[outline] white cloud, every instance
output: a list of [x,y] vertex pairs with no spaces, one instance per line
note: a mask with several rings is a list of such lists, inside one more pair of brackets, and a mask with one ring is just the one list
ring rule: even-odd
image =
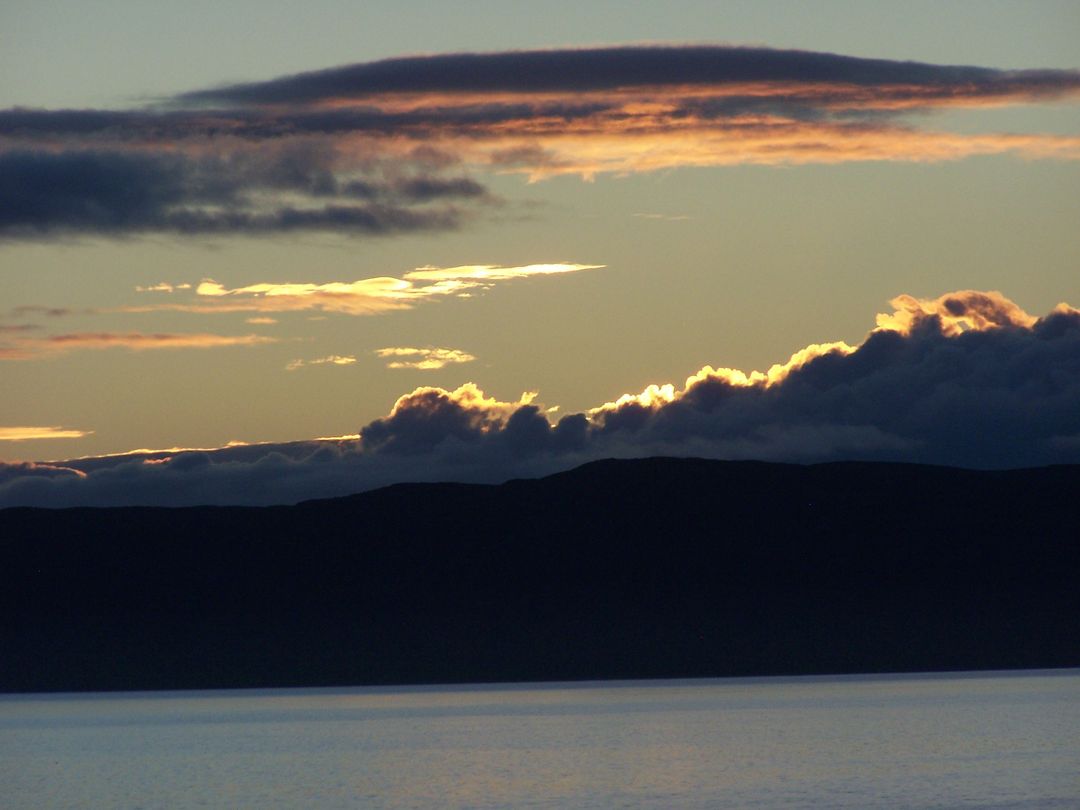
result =
[[475,361],[475,356],[463,351],[456,349],[432,347],[423,348],[401,347],[387,347],[375,350],[375,354],[379,357],[388,360],[387,368],[396,369],[433,370],[442,368],[450,364],[459,364]]
[[294,371],[305,366],[320,365],[327,365],[342,366],[356,364],[357,358],[353,356],[330,355],[309,360],[299,359],[294,360],[287,364],[285,368],[289,371]]

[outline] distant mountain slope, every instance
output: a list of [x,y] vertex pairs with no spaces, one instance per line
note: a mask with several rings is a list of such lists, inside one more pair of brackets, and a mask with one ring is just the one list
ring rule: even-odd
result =
[[0,689],[8,691],[265,686],[690,676],[1080,666],[1080,466],[987,472],[897,464],[841,463],[809,466],[658,458],[592,463],[563,474],[500,485],[399,485],[355,496],[285,507],[241,508],[0,509]]

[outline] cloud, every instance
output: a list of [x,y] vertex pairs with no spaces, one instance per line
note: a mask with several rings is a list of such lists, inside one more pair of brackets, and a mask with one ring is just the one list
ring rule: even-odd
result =
[[298,359],[292,361],[285,366],[287,371],[294,371],[306,366],[319,365],[327,365],[342,366],[355,364],[358,360],[353,356],[331,355],[323,357],[309,360]]
[[633,213],[634,218],[639,218],[651,220],[668,221],[684,221],[692,219],[692,217],[685,215],[670,215],[658,213]]
[[878,326],[858,348],[833,343],[808,347],[764,374],[706,368],[689,378],[682,389],[669,388],[612,402],[592,412],[591,435],[600,443],[663,452],[663,448],[730,457],[799,461],[856,458],[899,460],[992,468],[1075,461],[1062,452],[1062,438],[1080,434],[1080,312],[1063,305],[1042,318],[1034,318],[997,292],[958,291],[931,300],[902,295],[893,301],[894,313],[877,316]]
[[964,290],[933,298],[899,296],[860,345],[814,343],[762,372],[705,366],[680,385],[659,383],[581,413],[564,415],[553,423],[555,409],[541,407],[532,391],[515,400],[499,400],[470,382],[453,390],[423,386],[398,399],[388,415],[362,426],[357,435],[328,440],[50,462],[39,469],[0,464],[0,505],[278,503],[339,495],[402,481],[493,482],[554,472],[597,458],[664,455],[802,462],[861,459],[940,464],[989,469],[1080,462],[1080,311],[1064,304],[1037,319],[999,293]]
[[1031,328],[1039,321],[997,291],[987,292],[964,290],[947,294],[935,299],[919,299],[906,295],[898,296],[889,303],[896,308],[895,313],[878,315],[876,321],[879,328],[892,330],[908,334],[929,318],[935,318],[944,334],[953,336],[972,330],[980,331],[997,327]]
[[[231,289],[211,279],[203,280],[194,291],[201,303],[156,307],[206,313],[255,311],[262,312],[280,312],[314,310],[354,315],[365,315],[409,307],[407,299],[413,286],[408,282],[390,277],[376,277],[349,282],[304,283],[259,283]],[[135,312],[141,309],[156,309],[134,307]]]
[[42,315],[52,318],[58,318],[81,314],[90,314],[94,310],[76,310],[64,307],[50,307],[35,305],[23,305],[12,308],[9,313],[15,317],[24,317],[30,315]]
[[715,45],[661,45],[453,54],[396,58],[292,75],[269,81],[229,85],[183,94],[176,99],[180,103],[238,105],[309,105],[350,99],[365,100],[389,94],[532,94],[621,90],[628,87],[731,87],[741,90],[748,85],[805,87],[818,94],[837,88],[888,90],[925,98],[961,94],[967,97],[1028,95],[1051,97],[1080,90],[1080,76],[1074,71],[1004,71],[964,66],[947,66],[843,56],[829,53]]
[[258,283],[232,289],[212,279],[204,279],[194,290],[195,302],[126,307],[121,309],[128,312],[183,311],[200,313],[318,311],[352,315],[369,315],[394,310],[409,309],[422,299],[443,296],[466,297],[473,291],[488,289],[498,282],[520,278],[561,274],[603,268],[604,265],[556,263],[517,266],[471,265],[445,268],[425,266],[406,273],[401,277],[376,277],[347,282],[314,282]]
[[145,286],[136,286],[136,292],[160,292],[171,293],[180,290],[184,290],[191,289],[192,285],[187,283],[183,283],[174,285],[166,282],[161,282],[157,284]]
[[164,106],[123,111],[0,109],[0,237],[41,239],[64,233],[267,234],[317,230],[362,235],[383,235],[458,228],[499,200],[471,173],[519,173],[535,181],[556,175],[646,172],[685,166],[788,165],[858,161],[943,161],[993,153],[1066,160],[1080,160],[1080,137],[1039,133],[951,132],[929,129],[926,114],[936,110],[1075,101],[1080,94],[1080,72],[1065,70],[1007,70],[870,59],[792,50],[704,45],[619,47],[422,56],[343,66],[266,81],[206,89],[176,96]]
[[381,358],[388,359],[387,368],[395,369],[432,370],[440,369],[450,364],[460,364],[474,361],[476,357],[458,349],[438,348],[387,347],[375,350],[375,354]]
[[[266,234],[315,230],[370,235],[453,229],[460,226],[465,214],[452,204],[426,205],[431,201],[480,196],[471,186],[459,188],[449,181],[421,177],[388,185],[372,181],[361,203],[330,174],[321,182],[320,159],[306,153],[303,159],[277,144],[252,154],[226,146],[211,155],[160,148],[154,151],[111,146],[107,149],[78,147],[59,152],[41,149],[0,151],[0,237],[35,238],[56,233],[93,233],[111,235],[158,232],[192,235]],[[403,196],[392,191],[397,184],[408,190]]]
[[22,360],[62,354],[78,350],[95,350],[121,348],[136,351],[167,349],[202,349],[235,346],[249,346],[277,342],[276,338],[250,334],[233,336],[204,333],[81,332],[52,335],[40,338],[22,338],[0,343],[0,360]]
[[0,487],[7,483],[12,482],[15,487],[22,487],[36,479],[50,479],[68,477],[79,479],[87,479],[87,473],[77,469],[56,464],[36,462],[22,462],[4,463],[0,462]]
[[405,274],[404,278],[409,281],[462,282],[468,287],[489,286],[494,282],[539,275],[562,274],[584,270],[604,268],[604,265],[592,265],[561,263],[552,264],[536,264],[521,266],[472,265],[444,268],[429,266],[422,267]]
[[81,438],[94,432],[53,426],[44,427],[14,426],[6,427],[0,426],[0,441],[8,441],[12,442],[45,439],[59,439]]
[[536,396],[536,392],[525,392],[517,402],[503,402],[488,396],[473,383],[467,383],[453,391],[432,387],[421,387],[398,399],[388,416],[374,421],[361,430],[360,447],[369,452],[414,454],[432,450],[446,440],[474,443],[489,434],[499,433],[522,407],[527,407]]

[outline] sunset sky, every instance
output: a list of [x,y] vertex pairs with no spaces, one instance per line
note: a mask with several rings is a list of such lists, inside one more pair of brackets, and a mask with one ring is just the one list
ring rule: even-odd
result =
[[[269,502],[336,494],[403,479],[494,480],[561,469],[597,456],[666,454],[798,461],[874,458],[995,467],[1080,460],[1080,300],[1080,9],[1074,2],[745,3],[675,2],[641,8],[618,2],[491,3],[365,2],[93,3],[10,0],[0,10],[0,459],[0,505],[175,501]],[[161,451],[151,456],[106,458],[138,449]]]

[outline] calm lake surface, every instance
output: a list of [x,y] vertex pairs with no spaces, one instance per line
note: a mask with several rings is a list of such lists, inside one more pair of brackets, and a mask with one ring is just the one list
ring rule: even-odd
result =
[[0,696],[0,806],[7,808],[742,808],[1080,808],[1080,670],[1049,672],[705,680],[491,686]]

